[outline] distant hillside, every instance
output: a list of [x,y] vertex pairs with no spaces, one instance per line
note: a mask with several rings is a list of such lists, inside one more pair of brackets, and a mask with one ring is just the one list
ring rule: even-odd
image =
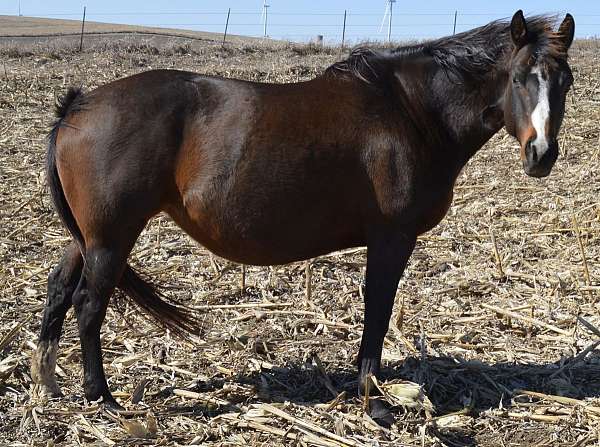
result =
[[[0,38],[36,38],[79,35],[81,30],[81,21],[18,16],[8,16],[0,15]],[[133,34],[171,36],[199,40],[221,41],[223,37],[222,33],[217,33],[177,29],[106,23],[86,21],[85,26],[85,35]],[[253,43],[262,41],[262,38],[248,37],[228,34],[227,41],[241,43]]]

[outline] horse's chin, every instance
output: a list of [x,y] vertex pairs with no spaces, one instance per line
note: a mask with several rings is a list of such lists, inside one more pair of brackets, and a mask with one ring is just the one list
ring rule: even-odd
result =
[[528,176],[536,178],[543,178],[549,176],[552,170],[553,166],[546,167],[538,165],[533,166],[533,167],[528,165],[524,162],[523,167],[525,172]]

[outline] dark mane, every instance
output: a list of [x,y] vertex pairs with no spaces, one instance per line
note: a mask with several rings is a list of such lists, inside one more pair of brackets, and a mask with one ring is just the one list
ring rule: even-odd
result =
[[[510,33],[510,21],[499,20],[466,32],[414,45],[401,47],[391,50],[381,51],[360,47],[352,51],[348,58],[332,65],[327,69],[325,73],[349,74],[368,83],[375,83],[384,79],[391,69],[394,60],[408,55],[419,54],[429,55],[440,67],[460,77],[481,78],[513,48]],[[537,46],[536,54],[557,59],[567,59],[567,49],[563,46],[560,33],[554,31],[556,18],[552,16],[541,15],[527,18],[527,28],[530,41]]]

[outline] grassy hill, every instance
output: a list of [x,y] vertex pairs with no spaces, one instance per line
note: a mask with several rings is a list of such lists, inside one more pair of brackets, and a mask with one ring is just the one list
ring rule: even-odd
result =
[[[19,41],[28,42],[34,40],[62,37],[78,37],[81,31],[81,20],[74,20],[54,19],[33,17],[0,15],[0,42],[13,41]],[[223,34],[217,33],[169,28],[152,27],[85,21],[85,36],[101,36],[106,37],[128,35],[167,36],[196,40],[213,41],[222,41]],[[228,34],[227,41],[238,43],[256,43],[264,39],[258,38],[241,36]]]

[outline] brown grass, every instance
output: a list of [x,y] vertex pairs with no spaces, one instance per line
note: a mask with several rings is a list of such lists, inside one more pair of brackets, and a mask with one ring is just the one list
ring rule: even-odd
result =
[[158,47],[138,39],[102,44],[83,53],[43,45],[26,50],[3,47],[0,80],[0,444],[33,445],[117,444],[122,445],[370,445],[571,445],[597,445],[600,404],[599,310],[600,238],[600,70],[599,43],[582,42],[571,52],[576,85],[569,97],[561,139],[561,155],[552,176],[541,181],[523,175],[515,142],[501,132],[478,154],[459,177],[451,212],[439,226],[421,238],[398,290],[393,323],[385,342],[383,388],[397,395],[399,390],[415,391],[410,385],[392,387],[402,378],[423,385],[424,396],[418,392],[407,399],[415,406],[398,407],[396,424],[388,431],[376,427],[363,412],[363,404],[356,396],[355,361],[362,328],[362,289],[365,249],[330,254],[311,262],[311,301],[305,299],[305,263],[269,268],[246,267],[246,293],[240,292],[241,266],[216,258],[187,238],[165,215],[153,219],[136,246],[131,261],[178,299],[203,309],[209,333],[193,345],[156,329],[122,298],[114,296],[103,329],[104,362],[114,395],[133,413],[119,418],[83,401],[79,342],[73,314],[68,315],[59,354],[59,381],[67,398],[49,401],[40,397],[29,376],[29,360],[37,338],[48,272],[58,260],[68,239],[50,204],[44,176],[44,139],[54,98],[69,85],[82,85],[87,89],[149,68],[176,68],[253,80],[287,82],[311,78],[342,54],[290,46],[245,45],[225,48],[209,43],[184,50]]
[[[8,36],[21,39],[12,39],[21,42],[27,42],[37,36],[67,36],[74,35],[74,42],[79,43],[79,36],[82,24],[80,19],[70,20],[20,16],[10,16],[0,15],[0,38]],[[211,41],[222,41],[223,35],[219,33],[159,27],[155,27],[97,22],[86,20],[85,27],[85,41],[94,40],[97,36],[109,37],[113,35],[117,36],[129,33],[133,34],[175,37],[184,37],[188,40]],[[229,33],[228,40],[236,44],[261,42],[261,38],[242,36]]]

